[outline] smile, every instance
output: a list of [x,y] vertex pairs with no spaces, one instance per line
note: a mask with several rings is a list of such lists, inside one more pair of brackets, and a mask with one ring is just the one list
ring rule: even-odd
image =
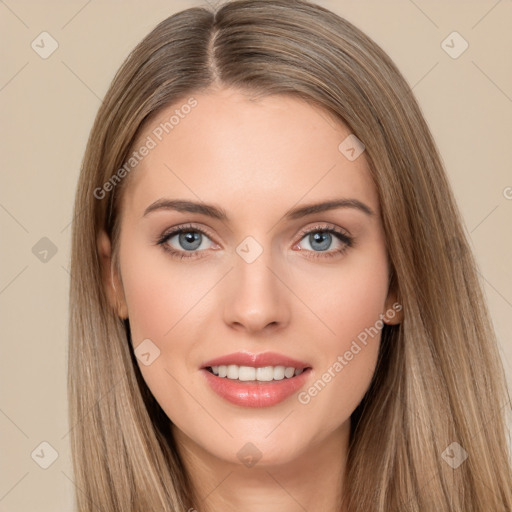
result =
[[[291,367],[276,366],[260,367],[248,367],[233,365],[219,365],[225,368],[217,367],[217,373],[226,372],[226,376],[222,377],[214,373],[212,367],[202,368],[201,371],[209,388],[217,395],[225,401],[238,406],[245,407],[257,408],[274,406],[284,401],[304,388],[309,380],[312,372],[312,368],[298,369]],[[283,374],[288,370],[288,376],[292,370],[295,375],[288,377]],[[240,371],[244,375],[248,380],[240,380]],[[258,380],[258,371],[260,378],[268,380]],[[233,372],[231,378],[227,372]],[[237,372],[237,378],[233,378]],[[277,373],[277,379],[273,379]]]
[[232,364],[230,365],[218,365],[206,368],[218,377],[241,381],[254,381],[263,382],[278,381],[300,375],[304,370],[304,368],[299,368],[280,366],[266,366],[262,367],[242,366]]

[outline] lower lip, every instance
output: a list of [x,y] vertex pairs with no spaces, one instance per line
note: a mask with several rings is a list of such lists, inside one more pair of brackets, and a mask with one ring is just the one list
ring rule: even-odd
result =
[[252,382],[235,380],[217,376],[206,369],[202,369],[206,379],[211,388],[220,396],[226,400],[236,405],[248,407],[268,407],[280,403],[295,393],[304,385],[310,374],[311,368],[308,368],[299,375],[291,378],[286,378],[276,381],[264,382],[254,381]]

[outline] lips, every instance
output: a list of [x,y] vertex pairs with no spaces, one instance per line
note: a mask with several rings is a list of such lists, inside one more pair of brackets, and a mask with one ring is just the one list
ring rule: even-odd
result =
[[[269,407],[284,401],[300,390],[309,381],[312,369],[309,363],[276,353],[268,352],[257,354],[239,352],[212,359],[204,362],[201,368],[201,372],[210,388],[223,399],[233,404],[244,407]],[[294,368],[300,370],[300,374],[286,378],[279,380],[273,380],[269,382],[253,381],[244,381],[217,376],[212,371],[212,367],[229,367],[233,365],[240,367],[249,367],[260,368],[269,367]]]
[[205,369],[214,366],[226,365],[249,366],[255,367],[276,366],[293,367],[297,369],[305,369],[311,367],[309,363],[292,358],[287,356],[272,352],[268,352],[257,354],[253,354],[245,352],[237,352],[209,360],[202,364],[201,368]]

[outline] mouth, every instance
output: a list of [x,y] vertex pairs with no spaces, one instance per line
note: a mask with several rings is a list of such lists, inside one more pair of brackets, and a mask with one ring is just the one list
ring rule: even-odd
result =
[[200,368],[205,378],[206,384],[218,395],[223,399],[233,404],[244,407],[269,407],[285,401],[307,384],[313,370],[310,364],[280,354],[268,352],[260,354],[253,354],[238,352],[205,362]]
[[294,378],[311,369],[311,364],[284,355],[273,352],[267,352],[256,354],[245,352],[238,352],[223,356],[204,362],[201,368],[220,378],[244,382],[265,382],[280,381]]
[[296,368],[292,366],[285,367],[281,365],[273,366],[256,367],[250,366],[242,366],[232,364],[228,365],[220,365],[208,366],[203,369],[218,377],[228,379],[235,381],[250,383],[279,381],[287,379],[291,379],[300,375],[306,371],[311,370],[311,367],[302,367]]

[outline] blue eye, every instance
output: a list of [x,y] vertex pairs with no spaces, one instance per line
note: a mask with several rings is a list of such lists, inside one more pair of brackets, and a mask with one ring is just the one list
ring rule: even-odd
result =
[[[215,245],[205,231],[193,225],[187,225],[185,226],[180,226],[173,230],[164,234],[157,240],[157,244],[161,245],[171,256],[179,259],[203,257],[208,247],[207,239]],[[322,258],[338,256],[342,254],[353,246],[353,238],[339,230],[325,225],[321,225],[302,232],[300,236],[299,242],[306,239],[311,249],[304,249],[299,247],[299,250],[306,254],[311,258]],[[336,240],[341,246],[333,250],[328,250]],[[178,240],[173,244],[170,243],[175,237]],[[295,244],[294,248],[298,246],[299,244]],[[202,245],[206,243],[206,247]]]
[[[306,239],[311,249],[306,251],[311,254],[309,257],[317,258],[338,256],[346,252],[349,248],[353,246],[353,238],[338,230],[327,226],[316,226],[316,227],[307,231],[302,233],[303,237],[301,240]],[[327,251],[332,244],[334,240],[342,244],[338,249]]]
[[[183,248],[188,251],[198,249],[202,243],[202,239],[203,235],[197,232],[191,231],[183,231],[174,236],[178,236],[178,242],[181,246]],[[169,238],[168,242],[171,240]]]
[[[158,240],[158,244],[162,245],[165,250],[171,253],[171,255],[181,258],[195,257],[198,249],[204,250],[204,247],[201,249],[205,238],[209,238],[207,234],[204,231],[193,226],[183,226],[165,234]],[[169,243],[175,237],[180,247],[177,249]]]

